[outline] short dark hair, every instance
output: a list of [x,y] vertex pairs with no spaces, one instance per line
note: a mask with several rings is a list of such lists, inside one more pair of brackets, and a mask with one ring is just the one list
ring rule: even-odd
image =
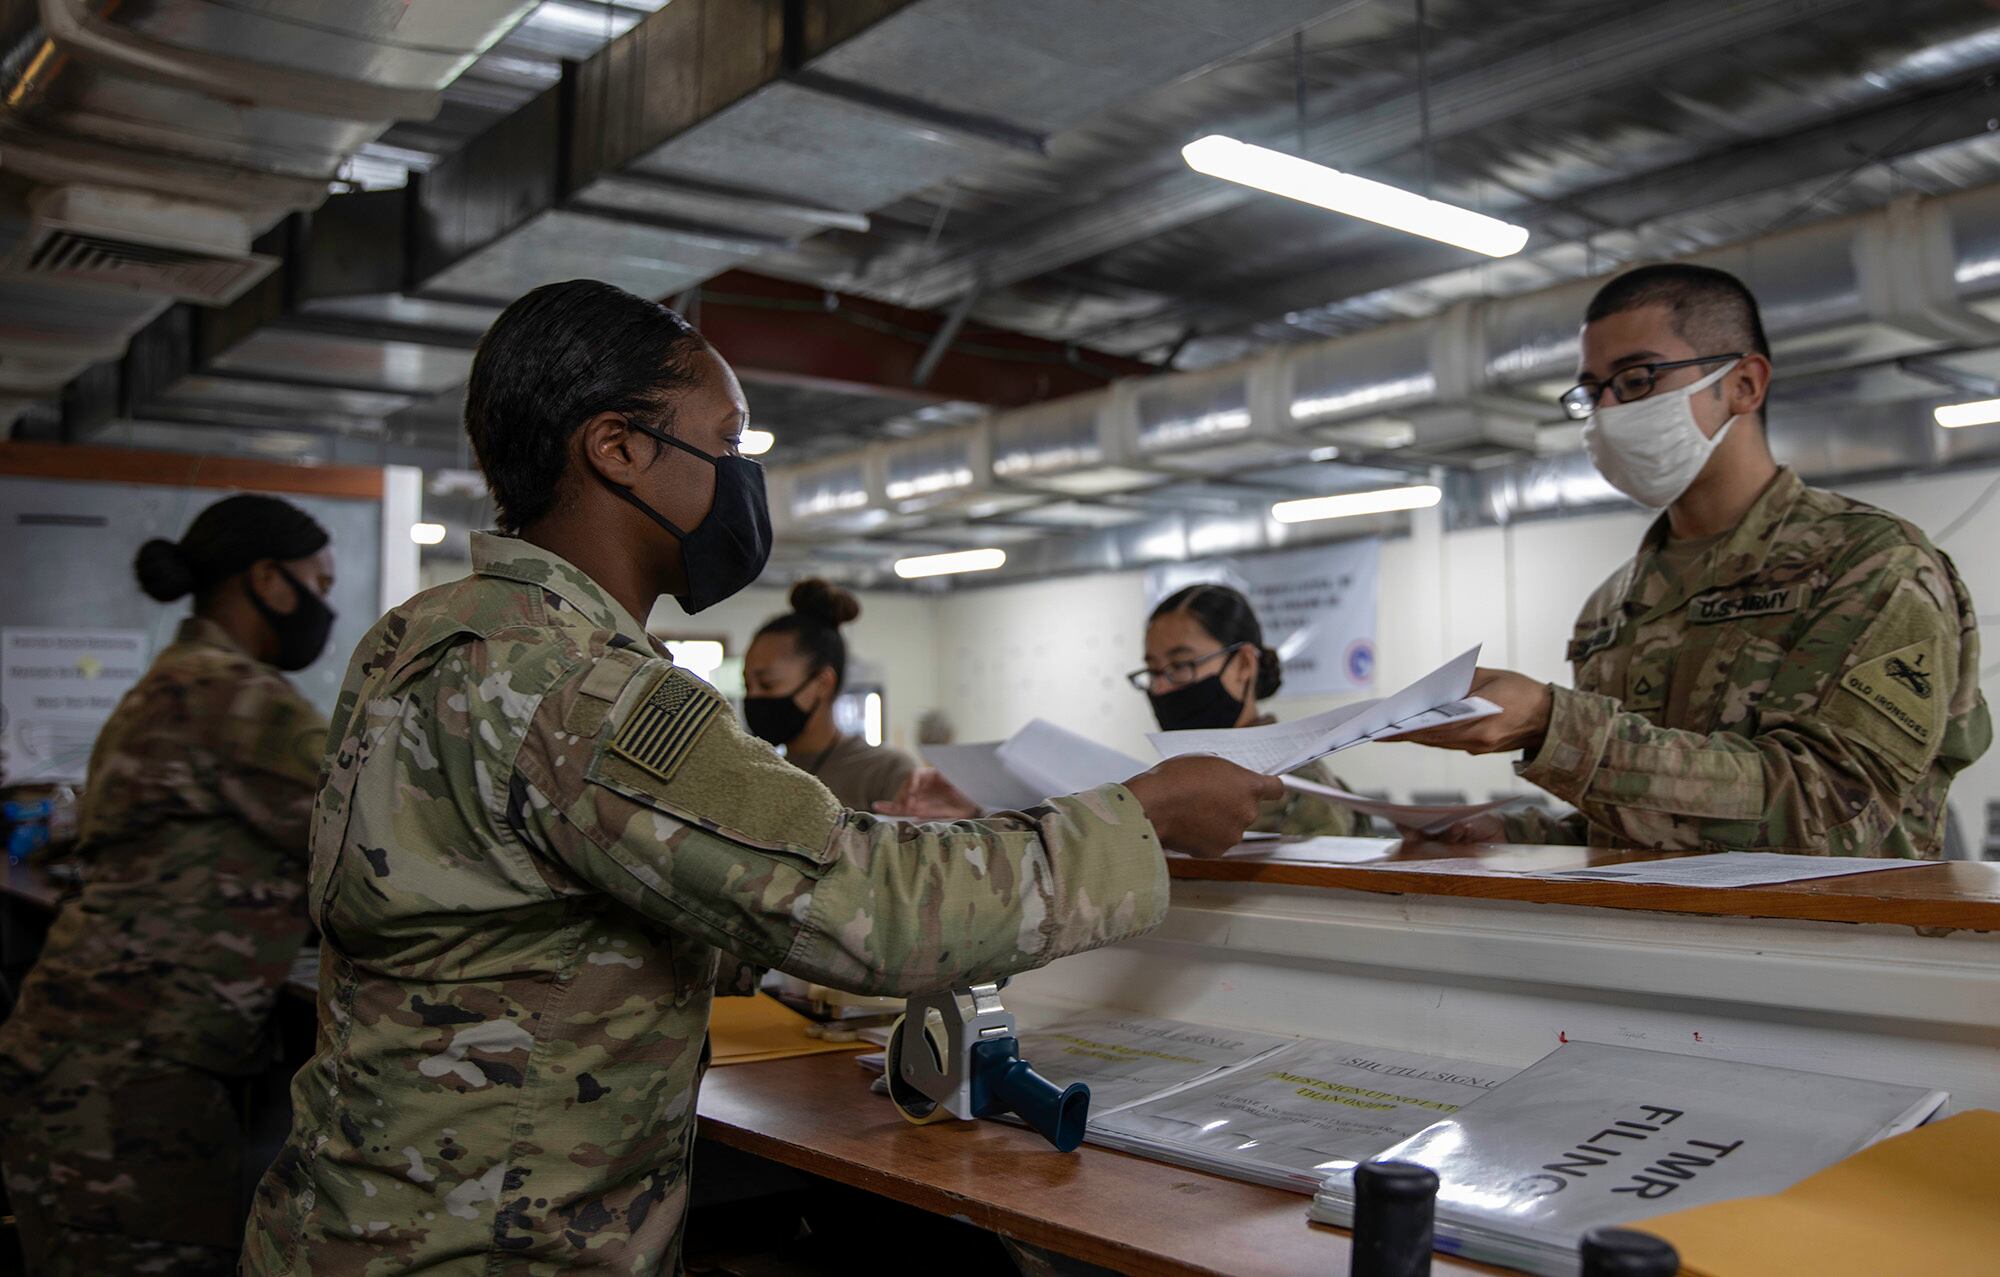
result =
[[1585,324],[1651,305],[1664,305],[1669,311],[1675,332],[1702,354],[1742,351],[1771,356],[1756,297],[1738,277],[1721,270],[1692,264],[1670,263],[1640,267],[1618,276],[1598,290],[1586,311]]
[[1199,584],[1186,587],[1163,600],[1151,613],[1148,623],[1177,612],[1187,611],[1220,646],[1247,644],[1254,648],[1257,658],[1257,672],[1253,695],[1259,699],[1269,698],[1279,690],[1282,680],[1281,660],[1276,651],[1264,645],[1261,625],[1246,597],[1234,588],[1220,584]]
[[815,674],[821,667],[834,670],[836,692],[844,685],[847,654],[840,627],[860,616],[860,604],[851,593],[820,578],[807,578],[793,585],[789,597],[791,612],[772,619],[759,629],[755,637],[782,634],[790,634],[799,650],[812,661]]
[[465,428],[494,500],[498,524],[514,532],[547,514],[558,503],[571,437],[584,421],[607,411],[627,414],[671,434],[670,396],[696,379],[694,356],[707,346],[698,331],[671,308],[597,280],[573,280],[534,288],[508,306],[482,337],[473,362],[464,407]]

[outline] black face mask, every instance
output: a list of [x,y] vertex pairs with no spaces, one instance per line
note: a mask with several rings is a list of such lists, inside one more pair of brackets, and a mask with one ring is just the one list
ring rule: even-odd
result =
[[693,531],[684,531],[625,488],[594,471],[600,481],[616,495],[639,509],[680,541],[688,591],[675,597],[685,613],[694,614],[731,596],[754,582],[761,574],[771,553],[772,534],[762,465],[744,458],[710,455],[675,438],[637,422],[627,422],[637,430],[710,463],[717,471],[711,510]]
[[281,671],[292,672],[304,669],[317,659],[326,646],[336,615],[320,596],[310,590],[280,564],[277,569],[294,591],[295,605],[290,613],[279,613],[263,600],[245,577],[245,590],[253,606],[272,629],[278,641],[279,649],[274,663]]
[[794,699],[805,686],[803,682],[792,694],[780,696],[755,697],[745,696],[743,704],[743,714],[746,725],[753,735],[775,746],[785,745],[803,732],[813,712],[799,707]]
[[1237,726],[1245,701],[1228,693],[1220,673],[1149,698],[1157,722],[1163,731],[1229,728]]

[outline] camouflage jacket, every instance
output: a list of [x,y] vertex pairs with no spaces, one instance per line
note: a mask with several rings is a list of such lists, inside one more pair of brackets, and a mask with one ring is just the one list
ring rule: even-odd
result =
[[1555,688],[1550,731],[1520,775],[1579,808],[1561,825],[1530,812],[1508,817],[1510,839],[1691,850],[1765,850],[1838,855],[1938,857],[1951,778],[1984,752],[1991,740],[1991,720],[1978,684],[1979,644],[1975,611],[1953,564],[1912,525],[1873,507],[1812,487],[1784,469],[1736,528],[1677,580],[1657,564],[1668,531],[1664,517],[1650,530],[1636,557],[1597,590],[1583,608],[1569,650],[1577,688]]
[[59,1044],[91,1044],[178,1061],[225,1075],[254,1073],[268,1059],[270,1011],[309,929],[303,905],[309,817],[324,751],[325,719],[278,672],[245,654],[221,628],[199,618],[189,619],[108,719],[94,746],[81,808],[80,891],[64,904],[22,992],[19,1008],[0,1031],[0,1048],[29,1070]]
[[1167,904],[1165,862],[1150,825],[1123,786],[1109,786],[994,820],[908,825],[841,808],[825,788],[747,734],[717,692],[657,654],[640,624],[571,564],[520,540],[476,535],[473,577],[422,594],[379,621],[354,656],[332,725],[330,774],[315,811],[310,904],[323,933],[318,1052],[294,1080],[295,1130],[260,1188],[242,1270],[249,1274],[676,1272],[695,1109],[718,949],[833,987],[892,996],[994,978],[1153,927]]

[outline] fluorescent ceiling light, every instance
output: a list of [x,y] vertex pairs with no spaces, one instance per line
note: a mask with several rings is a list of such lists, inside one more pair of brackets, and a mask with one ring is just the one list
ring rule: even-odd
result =
[[1006,563],[1006,553],[999,548],[981,548],[906,558],[895,561],[894,570],[899,577],[906,579],[997,569]]
[[1505,257],[1519,252],[1529,239],[1528,229],[1278,151],[1219,135],[1209,135],[1183,146],[1183,159],[1196,171],[1494,257]]
[[445,538],[447,530],[443,524],[424,522],[412,523],[410,530],[411,540],[418,545],[427,546],[440,544]]
[[2000,398],[1941,406],[1934,410],[1934,419],[1937,425],[1944,428],[1959,428],[2000,423]]
[[759,456],[769,452],[776,440],[773,432],[757,429],[744,429],[741,434],[738,451],[744,456]]
[[1342,494],[1277,502],[1272,508],[1270,515],[1279,522],[1288,524],[1433,507],[1442,499],[1441,489],[1433,485],[1413,486]]

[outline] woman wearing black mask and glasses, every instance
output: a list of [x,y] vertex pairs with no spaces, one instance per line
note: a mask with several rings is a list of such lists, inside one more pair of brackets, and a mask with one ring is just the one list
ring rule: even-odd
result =
[[81,810],[80,891],[64,907],[0,1037],[0,1155],[31,1274],[233,1274],[243,1225],[242,1165],[246,1141],[237,1119],[236,1086],[272,1060],[271,1012],[305,936],[308,826],[324,752],[325,719],[279,672],[303,669],[322,652],[330,629],[333,564],[327,531],[307,513],[276,497],[244,494],[208,506],[178,541],[153,540],[140,548],[135,569],[141,589],[163,603],[194,595],[194,611],[104,725],[91,756]]
[[852,594],[816,577],[797,582],[790,593],[791,612],[768,621],[757,633],[745,656],[744,720],[751,733],[770,744],[784,747],[787,760],[821,781],[845,807],[867,811],[877,802],[896,798],[917,764],[901,751],[872,745],[838,730],[833,719],[834,703],[845,681],[847,651],[840,627],[860,617],[860,605]]
[[[1278,652],[1264,645],[1262,627],[1245,596],[1227,585],[1207,584],[1186,587],[1163,600],[1150,615],[1145,638],[1145,667],[1127,675],[1134,687],[1148,694],[1154,716],[1162,730],[1215,729],[1265,725],[1277,720],[1260,710],[1259,701],[1277,694],[1282,676]],[[1265,805],[1253,830],[1297,836],[1368,834],[1369,821],[1350,809],[1320,796],[1288,791],[1283,799]],[[1296,772],[1301,779],[1346,788],[1321,761]]]

